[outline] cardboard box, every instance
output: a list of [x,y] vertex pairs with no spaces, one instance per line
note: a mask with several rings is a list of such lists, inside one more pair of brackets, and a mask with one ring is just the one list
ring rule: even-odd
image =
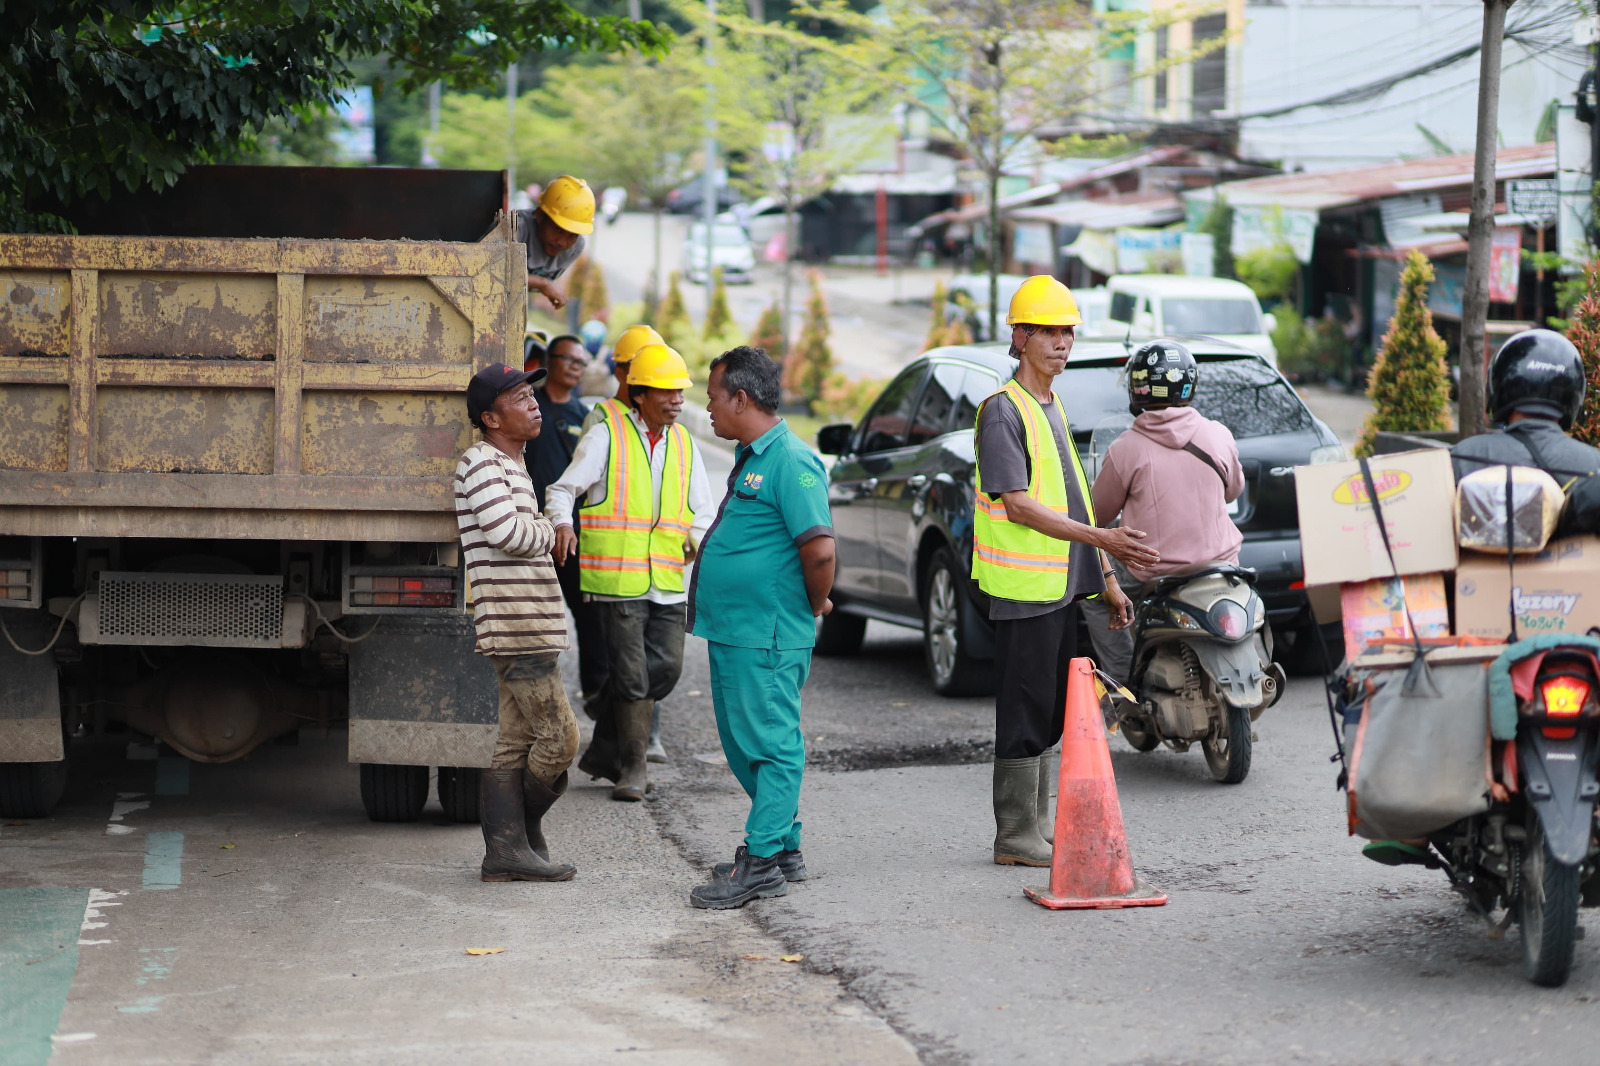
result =
[[1516,596],[1518,636],[1524,638],[1551,633],[1583,633],[1593,626],[1600,626],[1600,537],[1589,535],[1553,540],[1542,553],[1516,557],[1514,570],[1507,568],[1507,556],[1463,552],[1456,576],[1455,633],[1503,640],[1510,632],[1509,611],[1512,595]]
[[1383,579],[1341,585],[1341,602],[1347,659],[1354,660],[1369,645],[1390,642],[1407,643],[1413,639],[1408,616],[1422,638],[1447,636],[1450,632],[1449,612],[1443,573]]
[[1360,582],[1385,577],[1455,570],[1457,555],[1454,525],[1455,484],[1448,450],[1426,449],[1371,458],[1369,462],[1397,567],[1391,567],[1357,461],[1295,467],[1303,566],[1307,586]]

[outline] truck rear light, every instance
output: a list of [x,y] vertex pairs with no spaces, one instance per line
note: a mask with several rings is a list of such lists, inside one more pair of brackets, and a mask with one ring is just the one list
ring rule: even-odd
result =
[[460,574],[457,570],[440,567],[420,567],[399,572],[383,568],[352,568],[347,576],[345,609],[347,613],[383,613],[387,610],[401,610],[415,608],[452,609],[462,605]]

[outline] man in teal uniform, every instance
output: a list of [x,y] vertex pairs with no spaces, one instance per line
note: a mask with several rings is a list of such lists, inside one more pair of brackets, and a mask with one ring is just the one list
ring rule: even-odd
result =
[[705,909],[739,908],[754,898],[783,895],[789,880],[804,880],[798,808],[805,750],[800,725],[800,692],[809,672],[816,617],[828,613],[834,572],[834,544],[824,465],[776,414],[780,393],[780,370],[764,351],[741,345],[711,362],[707,406],[716,436],[739,442],[726,498],[702,542],[689,594],[689,631],[708,640],[712,691],[717,724],[727,762],[752,802],[744,841],[731,864],[718,864],[711,881],[691,891],[691,905]]

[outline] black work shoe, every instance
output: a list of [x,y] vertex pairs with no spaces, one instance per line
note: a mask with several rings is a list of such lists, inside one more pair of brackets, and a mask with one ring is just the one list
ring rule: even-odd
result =
[[737,850],[729,875],[726,879],[718,879],[696,887],[690,892],[690,902],[693,907],[701,909],[732,909],[742,907],[753,899],[780,896],[787,892],[787,884],[777,855],[763,858],[750,855],[746,847],[740,846]]
[[[809,876],[800,849],[781,851],[775,856],[787,882],[798,882],[807,880]],[[712,869],[712,881],[727,880],[734,866],[732,862],[717,863]]]

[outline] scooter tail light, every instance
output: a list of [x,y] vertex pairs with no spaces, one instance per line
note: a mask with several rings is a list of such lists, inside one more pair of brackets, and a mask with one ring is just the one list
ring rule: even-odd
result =
[[1587,700],[1590,692],[1590,685],[1581,679],[1564,676],[1547,680],[1540,686],[1547,716],[1565,718],[1578,716]]
[[1222,600],[1212,608],[1211,617],[1218,632],[1224,637],[1230,640],[1242,639],[1250,630],[1250,619],[1244,608],[1230,600]]

